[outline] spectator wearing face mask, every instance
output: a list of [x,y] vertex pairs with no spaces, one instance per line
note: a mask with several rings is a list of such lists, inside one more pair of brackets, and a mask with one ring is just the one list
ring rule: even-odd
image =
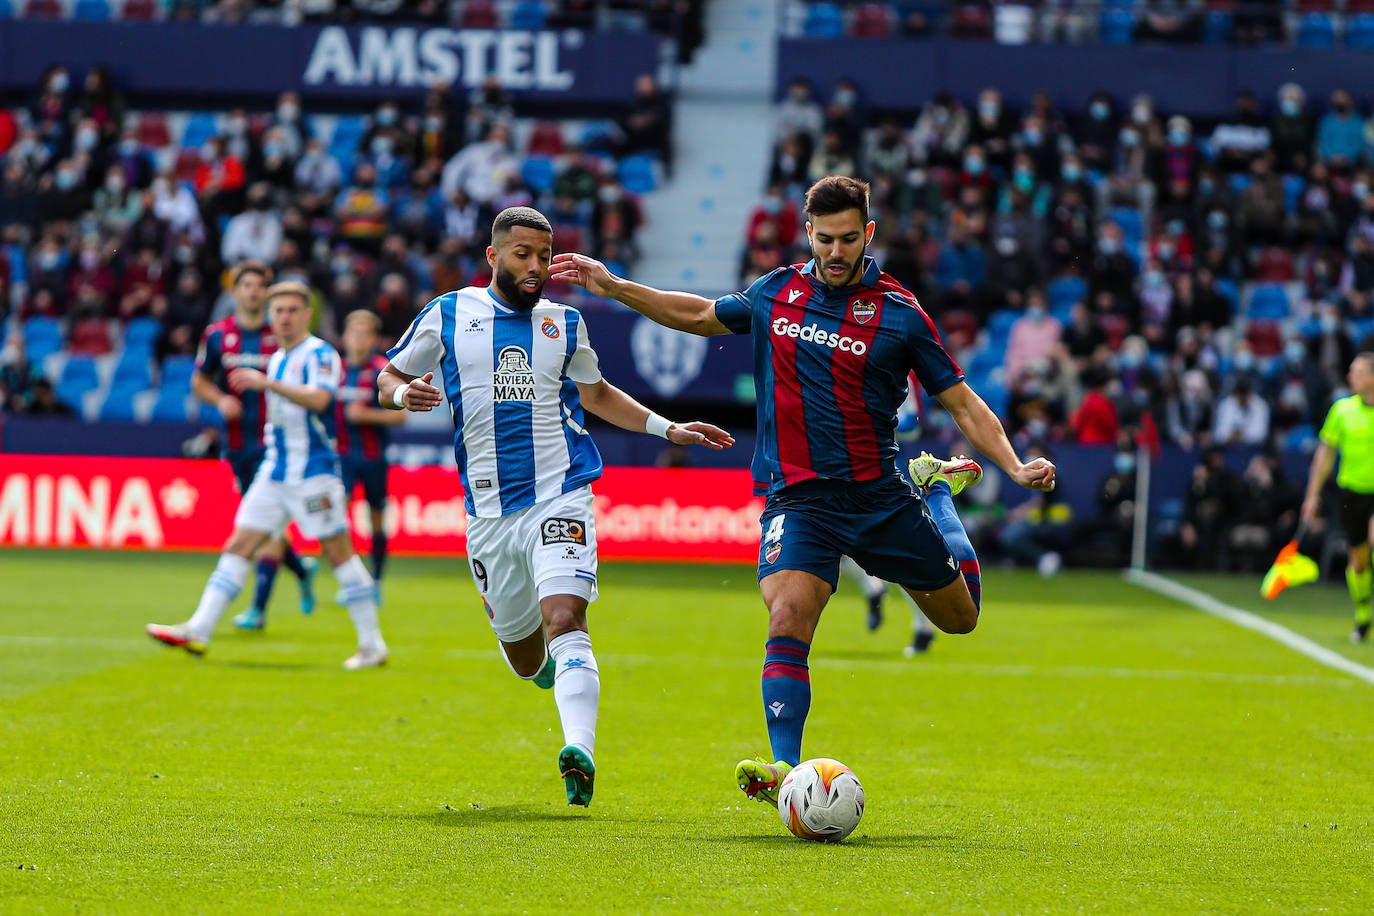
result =
[[1119,225],[1107,220],[1100,228],[1094,256],[1089,269],[1088,282],[1090,295],[1095,298],[1104,293],[1110,295],[1120,309],[1127,313],[1133,312],[1136,268],[1133,259],[1126,253],[1123,234]]
[[794,138],[800,146],[800,155],[808,161],[820,137],[824,116],[820,106],[815,100],[811,83],[804,78],[796,77],[789,85],[786,97],[777,107],[775,127],[775,143],[780,144],[789,137]]
[[1083,166],[1087,169],[1099,172],[1106,172],[1114,161],[1118,132],[1114,107],[1111,97],[1103,91],[1094,92],[1087,105],[1085,115],[1079,119],[1078,125],[1073,134]]
[[1174,290],[1160,262],[1151,259],[1146,262],[1140,275],[1137,295],[1140,306],[1138,323],[1140,333],[1151,346],[1158,349],[1163,347],[1167,341],[1171,325]]
[[753,245],[760,227],[765,224],[772,224],[774,231],[774,243],[781,246],[784,250],[790,250],[797,240],[799,219],[796,208],[785,198],[782,187],[774,185],[769,188],[760,204],[755,207],[749,218],[746,242]]
[[403,147],[399,145],[400,131],[392,129],[379,129],[374,131],[362,159],[372,165],[376,175],[377,186],[391,192],[405,187],[410,181],[410,170],[408,162],[401,151]]
[[1013,322],[1009,334],[1004,363],[1008,376],[1017,378],[1030,363],[1038,361],[1048,361],[1059,353],[1063,328],[1060,322],[1050,314],[1043,294],[1038,289],[1030,291],[1026,299],[1025,313]]
[[968,115],[955,97],[943,91],[924,105],[915,123],[912,133],[913,152],[918,163],[934,166],[956,167],[960,163],[970,128]]
[[990,87],[982,90],[979,95],[976,109],[970,123],[968,142],[981,146],[992,168],[1005,172],[1010,169],[1013,152],[1012,140],[1017,128],[1017,121],[1014,114],[1005,107],[1000,91]]
[[65,66],[58,64],[49,67],[40,79],[39,88],[31,112],[31,120],[35,128],[37,140],[51,150],[60,150],[64,148],[69,135],[72,106],[70,91],[70,74]]
[[1206,373],[1199,369],[1190,369],[1182,375],[1177,388],[1166,395],[1164,414],[1166,435],[1170,441],[1182,448],[1189,449],[1210,444],[1214,418],[1212,393]]
[[294,174],[295,185],[298,190],[307,194],[320,195],[330,194],[341,186],[343,181],[342,171],[338,160],[327,151],[321,140],[311,139],[306,144],[304,153],[296,163]]
[[1242,193],[1239,202],[1240,227],[1246,244],[1281,244],[1285,237],[1285,198],[1281,180],[1272,172],[1270,157],[1262,155],[1254,160],[1251,166],[1251,181]]
[[122,95],[116,88],[109,68],[99,64],[87,74],[79,109],[83,117],[92,120],[104,143],[114,142],[122,130],[125,114],[125,103]]
[[1343,89],[1336,89],[1331,96],[1331,109],[1319,120],[1316,140],[1317,158],[1335,170],[1345,171],[1361,160],[1364,149],[1363,123],[1348,92]]
[[124,170],[118,165],[112,165],[106,173],[103,184],[94,194],[92,206],[100,221],[102,228],[112,235],[122,236],[140,217],[143,211],[143,193],[127,184]]
[[1115,444],[1120,427],[1116,406],[1105,391],[1109,380],[1105,371],[1094,366],[1083,374],[1081,381],[1085,389],[1083,399],[1073,414],[1071,424],[1076,441],[1081,445],[1097,446]]
[[1306,105],[1305,93],[1299,85],[1289,82],[1280,87],[1277,96],[1277,111],[1270,127],[1273,150],[1277,158],[1277,168],[1285,174],[1305,172],[1309,165],[1316,134],[1315,120]]
[[[1270,409],[1268,404],[1255,393],[1251,379],[1242,375],[1235,383],[1229,393],[1217,405],[1214,438],[1220,446],[1240,445],[1259,446],[1266,443],[1270,429]],[[1240,360],[1237,353],[1236,367],[1241,373]]]
[[1272,135],[1259,110],[1258,101],[1252,92],[1242,91],[1236,96],[1234,111],[1217,124],[1208,141],[1219,166],[1228,173],[1246,173],[1254,157],[1269,150],[1272,144]]
[[294,163],[303,153],[306,142],[312,134],[309,124],[303,114],[299,95],[294,92],[283,92],[279,97],[267,131],[279,130],[278,138],[283,156]]
[[[1020,239],[1012,232],[1000,232],[995,236],[986,258],[986,272],[985,277],[988,311],[1004,308],[1019,309],[1028,305],[1028,293],[1042,281],[1037,261],[1024,247]],[[1042,310],[1044,305],[1043,296],[1038,296]]]
[[281,220],[273,209],[271,186],[265,183],[259,183],[252,186],[248,194],[248,206],[245,211],[231,218],[225,229],[221,245],[221,255],[227,266],[250,260],[270,264],[275,263],[283,236]]
[[39,182],[39,217],[45,223],[75,221],[90,207],[91,196],[84,183],[76,161],[63,159],[52,173],[41,178]]

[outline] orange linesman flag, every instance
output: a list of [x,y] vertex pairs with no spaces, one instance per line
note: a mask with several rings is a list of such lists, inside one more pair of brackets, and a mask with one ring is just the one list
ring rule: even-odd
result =
[[1287,588],[1317,581],[1321,574],[1316,560],[1298,552],[1298,540],[1294,539],[1282,548],[1276,560],[1263,579],[1261,587],[1261,595],[1268,600],[1272,600]]

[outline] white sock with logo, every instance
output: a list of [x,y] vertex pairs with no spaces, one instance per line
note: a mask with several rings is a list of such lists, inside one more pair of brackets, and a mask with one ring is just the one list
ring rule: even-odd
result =
[[548,649],[557,666],[553,692],[563,728],[565,744],[575,745],[593,756],[600,691],[599,674],[589,635],[582,631],[570,631],[550,641]]
[[220,618],[240,592],[251,570],[251,564],[248,559],[225,552],[220,557],[204,589],[198,605],[186,626],[189,631],[202,640],[208,640]]
[[349,560],[334,568],[334,574],[341,588],[341,596],[357,632],[359,647],[384,651],[386,647],[379,628],[375,583],[359,556],[354,554]]

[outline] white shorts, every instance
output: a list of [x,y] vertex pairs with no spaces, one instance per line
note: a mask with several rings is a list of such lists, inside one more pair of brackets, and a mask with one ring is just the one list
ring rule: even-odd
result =
[[504,642],[515,642],[535,632],[543,621],[538,601],[551,595],[570,594],[592,602],[598,597],[596,582],[598,565],[596,537],[592,509],[592,493],[589,485],[509,515],[493,518],[470,517],[467,530],[467,547],[470,569],[497,638]]
[[310,477],[295,485],[272,480],[267,474],[259,473],[243,496],[235,517],[234,528],[265,532],[275,536],[282,534],[290,521],[295,520],[302,535],[315,540],[325,539],[347,530],[346,501],[340,478],[329,474]]

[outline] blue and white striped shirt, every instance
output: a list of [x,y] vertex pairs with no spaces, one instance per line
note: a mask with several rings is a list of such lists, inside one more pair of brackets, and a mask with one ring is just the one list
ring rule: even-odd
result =
[[446,393],[455,428],[455,457],[465,491],[467,513],[486,518],[511,514],[590,483],[600,477],[603,463],[586,427],[577,384],[595,384],[602,379],[596,354],[591,348],[578,310],[542,299],[528,312],[507,307],[483,287],[469,287],[437,297],[426,306],[388,356],[396,370],[414,377],[436,371],[436,385]]
[[[265,455],[260,473],[268,474],[271,480],[288,483],[298,483],[305,479],[323,474],[339,475],[340,471],[333,435],[328,425],[328,407],[324,413],[315,413],[279,394],[267,391],[267,420],[264,430]],[[266,373],[272,379],[288,383],[318,387],[333,394],[337,391],[340,373],[340,359],[334,348],[318,337],[309,336],[288,350],[277,350],[270,358]]]

